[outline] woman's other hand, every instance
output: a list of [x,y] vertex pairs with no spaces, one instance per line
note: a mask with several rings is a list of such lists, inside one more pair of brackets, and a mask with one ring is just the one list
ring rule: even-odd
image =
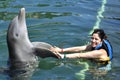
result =
[[55,46],[51,48],[50,47],[50,51],[55,52],[61,52],[63,50],[60,48]]

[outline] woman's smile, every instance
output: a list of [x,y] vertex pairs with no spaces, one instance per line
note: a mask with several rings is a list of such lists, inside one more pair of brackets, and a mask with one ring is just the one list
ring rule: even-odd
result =
[[101,40],[98,34],[94,33],[91,38],[91,43],[92,47],[96,47],[97,45],[101,43]]

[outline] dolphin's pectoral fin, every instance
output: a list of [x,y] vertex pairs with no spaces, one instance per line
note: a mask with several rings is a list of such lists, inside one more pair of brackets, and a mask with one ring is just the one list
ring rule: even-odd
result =
[[49,44],[44,42],[32,42],[32,45],[37,48],[48,49],[49,49],[53,46]]
[[51,57],[58,58],[58,56],[54,53],[49,50],[41,48],[34,48],[34,53],[37,57],[38,56],[42,58]]
[[32,42],[32,46],[33,44],[35,51],[34,49],[34,53],[38,56],[42,58],[51,57],[58,58],[58,56],[54,54],[54,53],[49,50],[49,49],[53,46],[49,44],[44,42]]

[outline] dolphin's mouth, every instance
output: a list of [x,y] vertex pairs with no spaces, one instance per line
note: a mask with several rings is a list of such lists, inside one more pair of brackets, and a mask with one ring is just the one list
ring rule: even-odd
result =
[[21,8],[21,9],[18,16],[18,20],[23,23],[24,22],[25,24],[25,8]]

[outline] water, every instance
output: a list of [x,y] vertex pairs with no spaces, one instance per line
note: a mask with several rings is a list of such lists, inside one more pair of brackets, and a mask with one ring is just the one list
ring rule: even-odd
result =
[[[91,66],[86,63],[89,63],[89,60],[83,60],[83,61],[78,59],[72,60],[58,60],[50,58],[45,59],[41,59],[39,60],[40,62],[39,66],[31,78],[31,80],[41,80],[39,79],[46,80],[97,80],[119,80],[120,70],[120,63],[119,65],[120,57],[119,59],[120,53],[119,55],[120,49],[120,27],[119,29],[120,21],[120,13],[119,9],[120,5],[120,1],[118,0],[23,0],[25,1],[17,0],[0,0],[0,67],[6,68],[7,66],[8,53],[6,41],[6,34],[10,21],[17,15],[20,8],[24,7],[26,10],[26,17],[29,34],[30,40],[33,41],[41,41],[49,43],[53,45],[58,46],[62,48],[81,45],[87,44],[89,40],[89,33],[93,28],[97,22],[99,20],[95,17],[99,15],[98,12],[102,10],[100,10],[102,6],[103,1],[106,1],[106,5],[105,3],[104,8],[105,10],[100,14],[104,17],[100,17],[100,22],[98,22],[99,28],[100,28],[104,29],[107,34],[110,41],[113,47],[114,53],[114,58],[112,62],[112,70],[106,74],[105,75],[105,72],[102,73],[104,74],[93,71],[93,73],[89,71],[88,71]],[[9,77],[8,76],[7,74],[1,73],[0,76],[0,80],[5,80]]]

